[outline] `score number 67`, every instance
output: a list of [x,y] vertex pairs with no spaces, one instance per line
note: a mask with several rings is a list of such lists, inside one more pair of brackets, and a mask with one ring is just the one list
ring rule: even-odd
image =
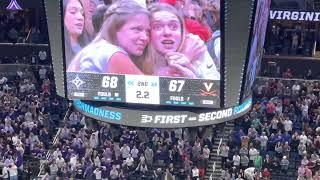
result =
[[183,87],[185,83],[185,80],[171,80],[169,84],[169,91],[172,92],[181,92]]

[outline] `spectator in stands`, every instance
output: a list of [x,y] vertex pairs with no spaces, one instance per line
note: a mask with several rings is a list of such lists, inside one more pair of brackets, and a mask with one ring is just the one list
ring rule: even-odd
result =
[[36,27],[32,27],[31,30],[31,42],[34,43],[41,43],[41,36],[40,29]]
[[313,74],[311,69],[308,69],[307,73],[305,77],[305,79],[309,80],[313,79]]
[[200,176],[199,175],[199,168],[198,170],[197,166],[193,166],[192,171],[192,180],[198,180]]
[[52,179],[56,179],[58,172],[59,168],[57,164],[55,164],[57,163],[53,161],[50,165],[50,178]]
[[240,165],[240,157],[236,152],[235,155],[234,154],[232,161],[233,159],[233,166],[237,169],[239,169]]
[[9,42],[13,43],[17,43],[19,36],[18,32],[14,27],[10,27],[12,28],[8,31],[8,38]]
[[163,179],[170,180],[175,179],[173,175],[169,170],[168,167],[165,172],[163,177],[165,178]]
[[9,169],[8,165],[5,164],[3,168],[2,169],[2,175],[0,177],[4,179],[5,180],[9,179]]
[[267,136],[265,132],[264,131],[260,137],[259,142],[260,140],[260,151],[264,154],[266,152],[267,148],[268,137]]
[[293,78],[293,75],[290,68],[287,68],[285,72],[284,71],[282,77],[285,78]]
[[44,81],[43,80],[47,77],[47,69],[43,66],[41,66],[39,70],[39,76],[40,80]]
[[8,80],[6,77],[2,77],[0,80],[0,85],[4,85]]
[[220,155],[222,159],[222,168],[224,168],[227,161],[227,159],[229,156],[229,147],[224,143],[223,143],[220,149]]
[[295,97],[299,95],[301,88],[300,86],[296,81],[292,87],[292,92]]
[[118,179],[119,175],[119,173],[117,167],[114,165],[113,165],[111,170],[110,173],[110,178],[113,179]]
[[244,171],[245,179],[250,180],[254,180],[255,172],[256,174],[256,169],[253,167],[249,167],[251,168],[248,168]]
[[271,176],[271,175],[270,171],[266,168],[264,168],[262,175],[262,176],[264,179],[265,180],[270,180]]
[[130,155],[130,147],[126,144],[124,144],[120,149],[121,155],[123,159],[125,159],[129,157]]
[[145,157],[146,161],[146,164],[151,167],[152,167],[153,163],[154,153],[152,150],[153,149],[151,149],[147,146],[146,150],[144,152]]
[[157,168],[157,169],[153,171],[153,179],[157,180],[161,180],[162,178],[162,172],[161,168]]
[[312,170],[307,167],[306,166],[305,176],[307,180],[312,179]]
[[41,64],[47,64],[46,60],[47,62],[47,52],[44,50],[40,50],[38,54],[38,57],[39,61],[37,61]]
[[144,163],[146,162],[142,162],[138,164],[136,171],[140,172],[140,173],[142,176],[146,176],[148,172],[148,166]]
[[261,157],[259,153],[258,152],[258,156],[255,157],[254,162],[254,166],[257,170],[261,171],[262,169],[262,164],[263,160],[262,162],[262,155]]
[[320,175],[319,171],[316,171],[314,177],[313,175],[313,180],[319,180],[320,179]]
[[18,171],[17,166],[13,163],[12,162],[9,166],[8,173],[9,171],[9,179],[12,180],[18,180]]
[[205,145],[202,151],[203,151],[203,156],[205,163],[206,168],[208,165],[210,154],[210,148],[209,150],[208,145]]
[[241,155],[240,162],[242,171],[243,170],[244,170],[248,167],[249,163],[249,159],[247,155],[246,154],[242,154],[244,155]]
[[252,146],[249,151],[249,155],[250,163],[248,164],[253,165],[254,163],[254,161],[259,154],[259,151],[255,148]]
[[291,47],[295,52],[298,47],[298,43],[299,37],[297,33],[293,33],[292,38],[292,47]]

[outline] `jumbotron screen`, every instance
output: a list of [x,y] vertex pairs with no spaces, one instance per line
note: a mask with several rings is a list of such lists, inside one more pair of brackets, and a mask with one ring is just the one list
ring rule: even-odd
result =
[[[110,123],[132,126],[166,128],[201,126],[219,123],[237,118],[250,110],[252,102],[249,90],[245,98],[242,94],[248,73],[246,73],[249,61],[249,54],[260,51],[261,47],[251,48],[251,40],[254,36],[254,27],[258,4],[258,0],[123,0],[104,1],[92,0],[62,0],[58,1],[46,0],[46,10],[54,74],[57,94],[73,101],[73,107],[89,117]],[[260,16],[263,21],[269,17],[264,13]],[[259,37],[264,33],[255,33]]]
[[[119,0],[107,5],[91,0],[62,0],[63,12],[64,50],[67,86],[67,95],[69,99],[119,102],[128,103],[218,108],[220,107],[221,62],[220,27],[220,0],[211,1],[207,4],[192,1],[188,2],[178,0],[173,5],[171,1],[163,1],[148,3],[141,3],[144,1],[124,0]],[[202,8],[211,8],[212,14],[202,14]]]

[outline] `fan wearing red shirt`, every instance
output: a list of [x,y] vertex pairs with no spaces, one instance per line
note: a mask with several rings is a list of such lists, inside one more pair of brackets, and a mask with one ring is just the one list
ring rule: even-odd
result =
[[266,167],[263,171],[262,176],[263,176],[265,180],[270,180],[271,176],[271,174],[267,168]]
[[209,41],[212,35],[210,28],[206,25],[202,23],[201,22],[196,16],[198,16],[197,14],[197,10],[200,10],[196,7],[199,5],[193,4],[188,0],[161,0],[158,2],[165,3],[166,3],[176,7],[178,10],[183,12],[184,16],[184,21],[187,31],[190,33],[197,35],[205,42]]

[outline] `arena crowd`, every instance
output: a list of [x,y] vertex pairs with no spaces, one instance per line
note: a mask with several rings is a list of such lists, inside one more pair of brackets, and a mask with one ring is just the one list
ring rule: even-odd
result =
[[245,116],[242,120],[235,123],[236,125],[234,131],[230,132],[230,138],[227,143],[222,145],[220,154],[222,159],[223,172],[222,179],[271,179],[272,175],[277,174],[282,174],[286,176],[298,176],[298,180],[307,179],[320,179],[319,172],[319,147],[320,133],[319,122],[320,118],[319,103],[319,82],[315,81],[268,79],[260,79],[259,83],[254,90],[255,100],[253,108],[249,114]]
[[214,127],[206,128],[155,129],[147,128],[136,128],[109,124],[95,121],[82,115],[74,109],[70,114],[64,126],[60,132],[59,138],[54,146],[54,151],[46,166],[47,176],[51,178],[59,177],[63,179],[73,177],[79,179],[178,179],[203,179],[208,162],[212,145],[212,139],[214,136]]
[[58,122],[63,114],[64,110],[64,101],[55,95],[55,86],[53,80],[52,73],[49,68],[42,66],[37,70],[33,68],[18,69],[14,78],[3,77],[0,80],[0,158],[1,156],[0,165],[3,171],[1,177],[4,179],[9,178],[14,179],[23,174],[26,169],[23,164],[26,164],[25,159],[29,160],[33,158],[41,159],[45,159],[45,156],[50,146],[50,141],[52,141],[52,137],[55,133],[54,128],[58,126]]

